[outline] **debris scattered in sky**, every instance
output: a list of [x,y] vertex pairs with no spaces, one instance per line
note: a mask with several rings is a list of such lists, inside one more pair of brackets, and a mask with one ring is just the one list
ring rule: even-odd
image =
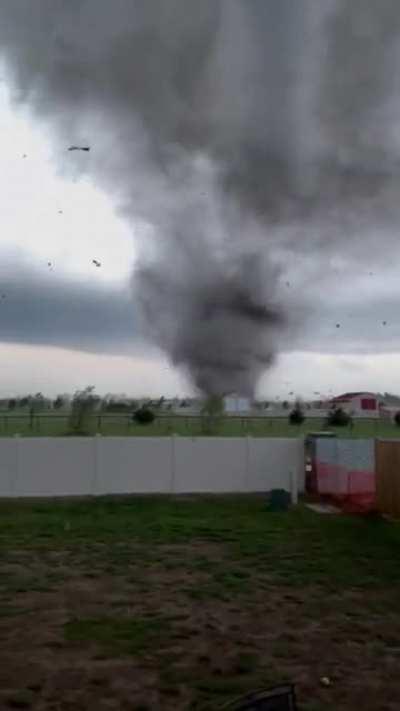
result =
[[342,326],[338,323],[336,325],[337,330],[338,329]]
[[97,268],[100,268],[101,266],[101,262],[97,261],[99,260],[93,259],[92,262]]
[[77,146],[73,145],[68,148],[68,151],[83,151],[88,152],[90,151],[90,147],[88,146]]
[[384,327],[385,326],[387,325],[387,321],[384,321],[382,322]]

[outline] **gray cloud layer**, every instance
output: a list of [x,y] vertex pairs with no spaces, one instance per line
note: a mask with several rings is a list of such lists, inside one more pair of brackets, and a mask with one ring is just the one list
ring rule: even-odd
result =
[[0,341],[58,346],[86,351],[124,353],[131,351],[135,341],[135,328],[131,294],[126,290],[87,287],[82,281],[73,281],[50,271],[46,278],[36,273],[32,273],[25,266],[7,265],[6,270],[3,265],[0,275]]
[[[130,290],[100,286],[96,288],[86,286],[84,281],[68,279],[56,270],[45,275],[30,271],[26,264],[3,263],[0,273],[0,342],[9,342],[55,346],[97,353],[130,354],[143,347],[136,325],[135,308]],[[302,328],[289,336],[281,347],[287,352],[297,350],[332,353],[382,353],[400,351],[400,322],[397,296],[378,296],[367,299],[358,293],[358,289],[340,301],[329,298],[329,288],[324,296],[314,294],[314,302],[308,308],[309,315]]]

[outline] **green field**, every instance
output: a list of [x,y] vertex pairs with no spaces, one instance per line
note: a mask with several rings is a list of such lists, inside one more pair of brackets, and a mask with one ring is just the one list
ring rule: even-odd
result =
[[65,709],[126,709],[156,711],[220,709],[229,699],[261,687],[288,681],[296,683],[300,711],[354,711],[361,703],[364,711],[400,709],[400,685],[398,679],[400,624],[400,525],[375,518],[317,515],[302,506],[286,513],[269,513],[263,497],[177,498],[146,497],[51,503],[2,502],[0,513],[0,708]]
[[[291,426],[285,418],[254,417],[224,417],[219,423],[212,426],[211,430],[207,427],[207,423],[201,417],[185,416],[159,416],[153,424],[144,426],[136,424],[129,415],[96,414],[91,417],[88,429],[89,434],[101,434],[105,436],[169,436],[173,434],[184,436],[202,436],[206,435],[227,436],[294,437],[308,433],[323,430],[325,426],[324,421],[314,418],[307,419],[301,426]],[[53,413],[36,415],[31,422],[27,414],[16,414],[0,413],[0,436],[8,436],[16,434],[23,436],[60,436],[68,434],[68,414],[57,414]],[[328,428],[343,437],[382,437],[395,438],[400,437],[400,427],[386,421],[362,419],[364,420],[355,420],[352,427]]]

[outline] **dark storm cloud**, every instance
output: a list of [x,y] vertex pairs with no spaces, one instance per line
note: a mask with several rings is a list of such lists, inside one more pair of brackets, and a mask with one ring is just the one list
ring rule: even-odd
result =
[[[196,385],[208,393],[229,391],[252,392],[260,375],[289,334],[294,345],[300,320],[302,294],[282,290],[289,255],[310,259],[318,276],[325,260],[338,254],[357,263],[374,255],[377,267],[393,256],[398,237],[389,228],[398,223],[399,213],[400,142],[398,138],[400,7],[397,0],[326,0],[113,0],[2,0],[0,7],[0,49],[5,57],[16,100],[28,104],[37,117],[47,122],[74,168],[86,170],[114,197],[115,203],[136,228],[139,259],[134,281],[138,315],[148,334],[179,364],[188,368]],[[371,226],[380,225],[380,244],[377,250]],[[90,153],[65,151],[70,146],[90,146]]]
[[133,316],[131,296],[128,292],[114,289],[86,287],[79,281],[74,281],[51,275],[46,278],[31,273],[24,268],[7,266],[7,274],[0,273],[0,342],[10,342],[43,345],[48,345],[99,353],[107,352],[120,354],[130,352],[134,344],[135,326]]

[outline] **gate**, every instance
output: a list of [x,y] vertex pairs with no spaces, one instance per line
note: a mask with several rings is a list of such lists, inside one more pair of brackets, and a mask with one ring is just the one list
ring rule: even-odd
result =
[[400,518],[400,441],[396,440],[376,440],[376,463],[377,485],[377,504],[379,512]]
[[315,472],[316,491],[319,495],[333,498],[346,510],[350,512],[367,512],[376,508],[376,485],[374,443],[373,439],[328,439],[316,438],[313,467]]

